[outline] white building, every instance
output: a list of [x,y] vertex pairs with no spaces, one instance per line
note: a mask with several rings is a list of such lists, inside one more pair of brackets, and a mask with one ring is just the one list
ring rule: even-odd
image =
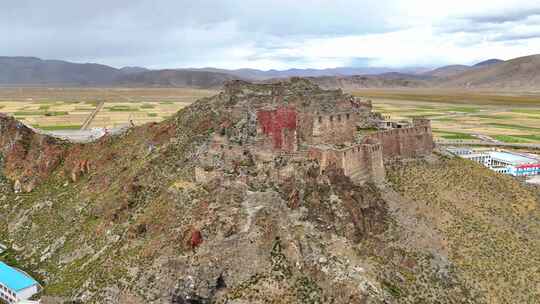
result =
[[490,167],[492,163],[492,158],[490,153],[488,152],[478,152],[480,153],[476,153],[464,154],[460,155],[462,158],[469,159],[482,164],[485,166]]
[[473,150],[469,148],[454,147],[450,147],[446,149],[453,154],[459,156],[473,154],[474,152]]
[[453,154],[463,158],[471,160],[484,165],[494,171],[515,176],[525,176],[540,175],[540,160],[527,155],[503,151],[490,150],[475,150],[468,148],[448,148],[447,150]]
[[9,304],[17,304],[25,302],[41,290],[40,284],[27,274],[20,270],[10,266],[0,261],[0,300]]
[[536,159],[524,156],[519,154],[506,152],[494,151],[490,153],[492,158],[491,167],[496,168],[501,168],[503,167],[508,169],[507,175],[508,174],[515,176],[527,176],[536,175],[540,174],[540,162]]

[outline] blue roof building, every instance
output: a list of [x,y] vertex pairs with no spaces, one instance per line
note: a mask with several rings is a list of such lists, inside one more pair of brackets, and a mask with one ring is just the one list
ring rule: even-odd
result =
[[39,283],[26,273],[16,268],[10,266],[0,261],[0,300],[9,303],[7,304],[17,303],[22,300],[27,300],[40,291],[41,287]]

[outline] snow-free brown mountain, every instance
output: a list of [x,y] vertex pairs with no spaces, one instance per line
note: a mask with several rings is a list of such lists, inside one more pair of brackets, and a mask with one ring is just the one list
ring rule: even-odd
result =
[[88,63],[84,64],[53,60],[43,60],[31,57],[0,57],[0,85],[23,86],[101,86],[124,87],[179,87],[202,88],[219,88],[227,81],[238,79],[257,81],[288,78],[294,76],[310,77],[312,81],[325,88],[337,88],[350,89],[373,88],[460,88],[532,90],[540,86],[540,55],[533,55],[505,61],[490,59],[471,66],[455,65],[438,68],[427,72],[421,68],[408,68],[400,69],[378,68],[296,69],[278,71],[274,70],[266,71],[251,69],[230,70],[209,68],[199,69],[177,69],[149,70],[144,68],[132,67],[119,69],[104,65]]
[[531,55],[510,60],[469,70],[454,76],[440,83],[441,86],[452,88],[469,88],[492,89],[518,89],[531,90],[540,88],[540,55]]
[[0,57],[0,85],[59,85],[79,86],[100,85],[107,85],[123,74],[122,71],[105,65],[95,64],[79,64],[57,60],[44,60],[33,57]]
[[445,66],[425,73],[423,74],[427,75],[440,78],[444,78],[454,76],[464,72],[470,69],[472,67],[465,65],[448,65],[450,66]]
[[164,87],[189,87],[202,88],[219,87],[226,81],[239,78],[237,76],[216,72],[185,70],[150,70],[139,67],[127,67],[119,69],[105,65],[89,63],[77,63],[55,60],[44,60],[33,57],[0,57],[0,86],[79,86],[83,87],[92,86]]

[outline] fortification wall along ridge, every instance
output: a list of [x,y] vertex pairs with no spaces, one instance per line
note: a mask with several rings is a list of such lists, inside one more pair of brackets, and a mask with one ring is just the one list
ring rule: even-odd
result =
[[372,139],[381,143],[384,158],[388,159],[393,158],[412,158],[429,154],[431,153],[434,147],[431,125],[429,120],[413,120],[413,127],[395,129],[380,131],[368,136]]
[[[382,115],[373,112],[371,102],[367,102],[338,91],[325,91],[305,80],[294,79],[289,82],[269,84],[254,84],[238,81],[227,84],[224,95],[230,102],[230,115],[233,121],[224,123],[223,128],[214,134],[207,156],[206,166],[210,167],[218,163],[229,170],[236,170],[239,164],[247,162],[268,162],[276,159],[291,158],[317,162],[321,171],[335,169],[359,182],[368,181],[381,182],[385,179],[384,159],[417,157],[431,153],[434,147],[430,121],[425,119],[415,119],[410,127],[404,127],[388,130],[377,130],[378,126],[384,124]],[[371,131],[366,133],[361,130]]]

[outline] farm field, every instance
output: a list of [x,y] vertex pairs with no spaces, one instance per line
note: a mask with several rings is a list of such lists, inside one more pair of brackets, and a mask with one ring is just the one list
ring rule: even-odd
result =
[[171,116],[180,109],[203,97],[215,94],[215,92],[205,90],[185,89],[146,89],[92,88],[0,88],[0,112],[6,113],[34,127],[48,131],[69,130],[75,130],[80,129],[85,120],[101,101],[105,102],[104,106],[91,123],[88,128],[115,128],[129,125],[131,121],[136,125],[163,120]]
[[414,117],[423,116],[431,119],[435,137],[440,140],[463,140],[490,139],[506,143],[540,143],[540,95],[531,94],[478,92],[455,93],[447,91],[396,91],[390,90],[384,91],[365,90],[352,92],[354,95],[372,99],[375,110],[398,120],[409,120]]
[[[373,100],[375,110],[389,116],[395,120],[408,120],[417,116],[424,116],[431,119],[435,137],[440,140],[471,140],[488,138],[505,143],[540,143],[540,95],[532,94],[471,92],[457,93],[449,91],[395,90],[364,90],[351,92],[355,95]],[[29,125],[48,131],[78,130],[100,101],[106,102],[102,108],[88,128],[115,128],[129,125],[131,120],[135,125],[164,120],[199,98],[214,95],[215,91],[191,89],[166,88],[0,88],[0,111],[13,116]]]

